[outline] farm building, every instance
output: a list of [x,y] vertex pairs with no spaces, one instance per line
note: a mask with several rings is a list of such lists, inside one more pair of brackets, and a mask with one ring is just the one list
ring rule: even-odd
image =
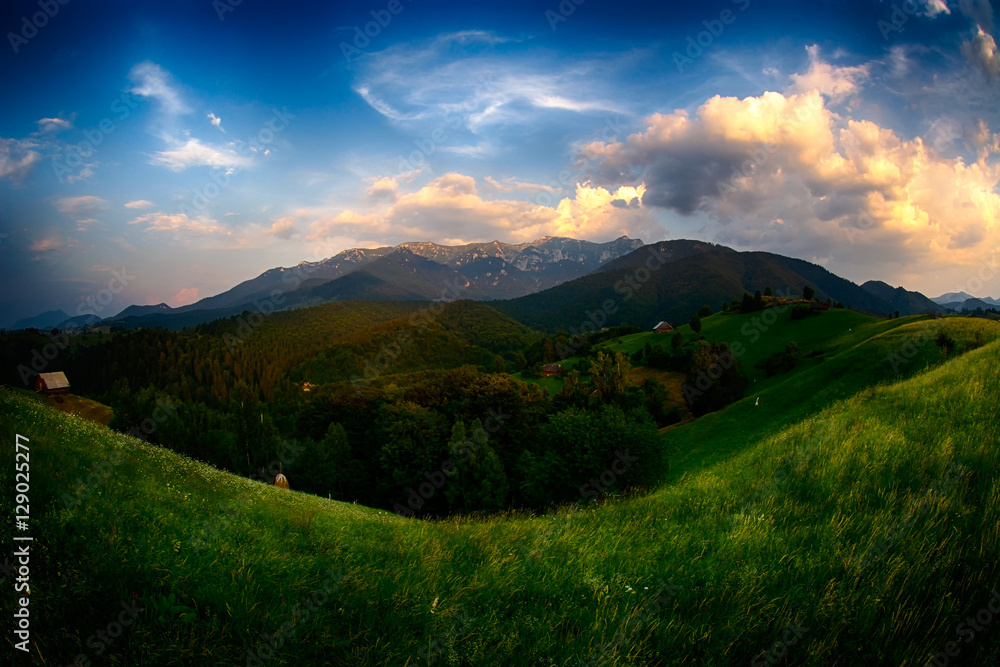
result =
[[47,395],[52,395],[68,393],[70,389],[70,385],[66,377],[64,372],[51,372],[47,373],[40,373],[36,379],[35,384],[35,390]]
[[665,321],[660,321],[652,330],[657,333],[668,333],[673,331],[674,327]]
[[542,376],[554,376],[559,374],[562,370],[562,366],[559,364],[550,363],[542,366]]

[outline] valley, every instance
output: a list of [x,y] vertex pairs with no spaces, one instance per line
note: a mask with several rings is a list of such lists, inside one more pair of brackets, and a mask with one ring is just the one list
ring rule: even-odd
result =
[[[663,334],[626,325],[580,335],[539,333],[481,302],[368,301],[331,303],[250,318],[250,312],[181,332],[137,331],[71,340],[60,363],[79,393],[107,402],[113,430],[51,409],[24,390],[2,389],[4,438],[25,433],[33,442],[35,530],[46,546],[35,556],[45,577],[59,570],[60,589],[42,588],[32,599],[46,640],[39,651],[97,661],[83,635],[132,593],[148,610],[173,594],[179,613],[141,619],[110,655],[131,663],[211,662],[242,654],[250,665],[272,651],[288,664],[335,659],[351,664],[402,664],[435,655],[471,664],[494,660],[517,665],[523,647],[560,663],[638,664],[659,655],[726,656],[727,663],[759,660],[789,624],[801,629],[798,664],[832,664],[877,642],[877,660],[902,664],[930,647],[1000,573],[990,478],[979,475],[996,461],[997,425],[984,415],[1000,392],[992,358],[1000,353],[1000,322],[936,314],[883,319],[845,308],[815,310],[806,299],[767,296],[743,313],[739,299]],[[285,606],[317,589],[327,598],[290,643],[269,638],[290,615]],[[4,348],[24,354],[45,337],[8,333]],[[72,609],[74,589],[92,601],[85,615]],[[292,492],[266,483],[279,469],[290,479]],[[719,626],[711,620],[727,614],[745,619],[741,626]],[[954,544],[945,558],[927,559],[942,543]],[[249,643],[234,627],[262,628]],[[941,604],[923,605],[927,591],[940,591]],[[262,596],[288,601],[266,607],[252,603]],[[100,405],[71,393],[65,404]],[[882,620],[890,606],[906,625]],[[555,377],[541,374],[544,364],[558,365]],[[144,423],[160,406],[166,416]]]
[[7,40],[0,75],[8,99],[0,116],[0,369],[0,538],[0,667],[972,667],[1000,665],[1000,31],[996,0],[635,2],[631,0],[289,2],[226,0],[127,3],[12,0],[0,5]]
[[[823,359],[773,378],[734,404],[654,437],[670,464],[646,493],[591,501],[587,494],[544,515],[517,510],[428,521],[247,480],[138,439],[57,412],[3,389],[4,438],[24,432],[33,442],[38,573],[49,582],[58,568],[60,586],[40,585],[32,600],[45,654],[98,658],[82,641],[134,592],[147,610],[171,591],[191,617],[143,617],[110,655],[132,662],[210,662],[267,648],[286,663],[337,659],[350,664],[403,664],[429,652],[472,664],[492,659],[517,665],[523,646],[560,664],[579,660],[623,664],[652,661],[654,655],[725,656],[727,663],[756,660],[790,624],[803,629],[795,660],[800,664],[837,664],[859,650],[878,660],[903,664],[947,641],[958,618],[987,602],[1000,567],[992,477],[982,473],[997,465],[997,425],[990,412],[1000,393],[995,367],[1000,326],[986,320],[907,318],[883,321],[847,311],[829,311],[809,321],[777,321],[739,360],[753,377],[753,362],[796,337],[804,350],[823,349]],[[285,604],[330,588],[290,642],[267,644],[289,616]],[[930,328],[948,334],[957,344],[952,359],[931,343],[895,370],[887,357]],[[737,336],[751,315],[705,317],[705,338]],[[107,459],[118,461],[97,488],[69,503],[66,492]],[[599,347],[629,351],[655,335],[639,333],[604,342]],[[989,661],[991,643],[967,647],[978,663]],[[628,466],[647,468],[653,461],[630,447]],[[88,611],[81,614],[70,591],[87,595]],[[725,615],[745,619],[737,626],[716,623]],[[234,629],[260,628],[247,639]],[[261,597],[280,601],[272,606],[254,604]],[[826,338],[815,324],[828,317]]]

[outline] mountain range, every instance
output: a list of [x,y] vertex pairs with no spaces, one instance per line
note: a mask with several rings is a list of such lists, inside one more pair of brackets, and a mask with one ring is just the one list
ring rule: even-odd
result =
[[958,312],[975,310],[980,308],[984,310],[992,308],[1000,307],[1000,300],[988,297],[975,297],[963,291],[946,293],[931,300],[944,308]]
[[[648,244],[623,236],[610,242],[598,243],[561,237],[546,237],[515,245],[498,241],[450,246],[427,242],[410,242],[371,249],[353,248],[323,260],[270,269],[219,294],[174,309],[166,304],[130,306],[102,322],[127,328],[158,327],[177,330],[250,310],[270,311],[342,301],[418,301],[468,299],[491,302],[495,308],[524,323],[542,330],[568,329],[579,324],[611,297],[615,310],[604,315],[607,325],[627,323],[642,326],[661,320],[685,321],[704,304],[716,309],[724,302],[767,287],[800,295],[805,284],[814,288],[818,299],[828,299],[875,314],[941,312],[997,308],[1000,300],[974,297],[964,292],[947,293],[932,299],[920,293],[874,280],[858,285],[809,262],[765,252],[742,252],[704,241],[678,240]],[[13,328],[68,328],[94,323],[71,317],[60,309],[18,321]]]

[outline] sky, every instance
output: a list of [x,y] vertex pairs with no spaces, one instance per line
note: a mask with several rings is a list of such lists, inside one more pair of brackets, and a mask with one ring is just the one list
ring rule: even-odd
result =
[[1000,298],[1000,58],[996,6],[985,0],[635,2],[596,0],[483,3],[392,0],[280,3],[257,0],[143,1],[38,0],[6,3],[0,14],[0,85],[5,92],[0,131],[0,327],[52,308],[110,316],[132,304],[186,305],[271,269],[329,257],[344,249],[423,241],[451,244],[484,241],[526,242],[546,235],[605,241],[625,235],[648,242],[688,238],[803,258],[859,283],[873,278],[935,296],[953,290]]

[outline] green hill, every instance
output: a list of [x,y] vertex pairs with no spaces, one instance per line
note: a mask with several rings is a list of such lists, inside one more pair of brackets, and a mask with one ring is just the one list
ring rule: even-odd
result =
[[[924,323],[902,323],[852,347],[849,332],[836,355],[777,384],[738,403],[666,434],[667,445],[695,444],[679,474],[649,495],[538,517],[516,515],[423,522],[252,483],[0,389],[0,430],[7,443],[26,435],[31,451],[31,653],[49,664],[67,664],[80,654],[93,664],[134,665],[258,664],[247,654],[290,665],[549,664],[657,665],[692,664],[918,665],[955,640],[964,664],[997,664],[1000,652],[993,627],[973,631],[964,619],[987,608],[1000,576],[1000,514],[998,508],[1000,342],[993,342],[942,363],[936,345],[918,347],[902,371],[910,379],[851,391],[851,383],[870,385]],[[978,320],[938,320],[959,351],[977,345]],[[113,623],[132,601],[144,611],[117,636]],[[0,508],[13,515],[13,494],[4,494]],[[15,483],[10,465],[0,473],[8,489]],[[2,611],[10,619],[15,599],[4,596]]]
[[643,247],[611,262],[592,273],[545,291],[511,300],[492,302],[494,307],[533,328],[545,331],[566,331],[581,327],[609,300],[615,302],[606,315],[606,326],[628,324],[650,329],[662,319],[676,324],[686,322],[703,304],[719,310],[722,303],[770,287],[778,294],[798,297],[806,284],[814,288],[818,300],[829,298],[856,309],[882,315],[891,312],[888,304],[859,286],[809,262],[764,252],[738,252],[728,248],[700,242],[680,240],[662,242]]

